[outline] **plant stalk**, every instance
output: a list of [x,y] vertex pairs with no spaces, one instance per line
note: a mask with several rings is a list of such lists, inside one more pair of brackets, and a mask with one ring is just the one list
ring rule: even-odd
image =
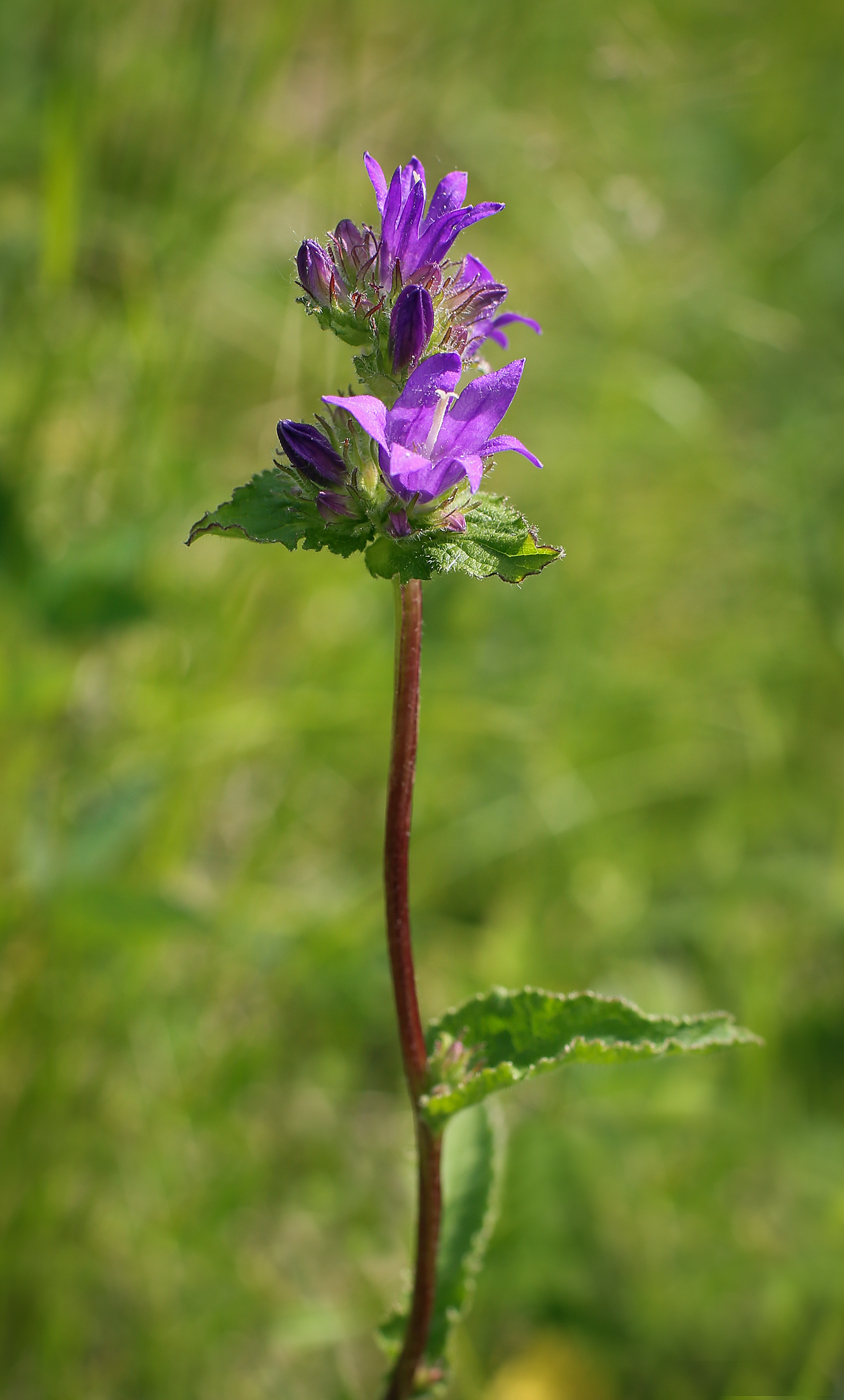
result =
[[384,860],[387,936],[403,1064],[414,1115],[418,1157],[418,1201],[415,1275],[410,1311],[403,1346],[390,1378],[385,1400],[404,1400],[411,1395],[418,1366],[424,1354],[435,1300],[437,1249],[441,1217],[440,1134],[435,1135],[420,1116],[418,1102],[426,1084],[427,1054],[417,995],[411,940],[408,865],[418,728],[420,662],[422,626],[422,588],[418,579],[401,586],[395,579],[396,611],[396,658],[391,761],[388,790]]

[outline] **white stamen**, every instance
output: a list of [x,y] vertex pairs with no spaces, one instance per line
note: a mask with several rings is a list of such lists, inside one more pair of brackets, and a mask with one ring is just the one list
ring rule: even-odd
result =
[[423,455],[431,459],[446,412],[451,402],[457,400],[458,394],[452,391],[436,390],[439,401],[435,410],[429,434],[423,449]]

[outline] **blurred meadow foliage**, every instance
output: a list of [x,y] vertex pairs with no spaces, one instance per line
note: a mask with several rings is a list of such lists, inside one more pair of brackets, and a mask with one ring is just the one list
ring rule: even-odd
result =
[[378,876],[391,685],[392,593],[354,561],[208,539],[185,551],[188,526],[271,459],[276,419],[305,417],[352,376],[344,351],[296,307],[291,259],[301,236],[376,214],[360,156],[368,146],[388,169],[414,152],[436,173],[467,168],[470,199],[505,199],[508,209],[461,240],[512,287],[510,306],[543,321],[543,339],[515,328],[511,354],[530,356],[510,425],[546,462],[543,474],[508,456],[494,478],[569,558],[521,588],[446,578],[428,584],[413,889],[423,1005],[430,1015],[493,982],[628,993],[650,1012],[729,1007],[768,1047],[699,1062],[568,1069],[505,1103],[513,1138],[499,1226],[459,1348],[454,1400],[718,1400],[734,1394],[844,1396],[844,472],[844,10],[832,0],[505,0],[413,5],[354,0],[5,0],[0,9],[0,548],[3,876],[0,966],[0,1391],[14,1400],[371,1400],[382,1367],[370,1331],[400,1289],[410,1237],[410,1145],[385,959]]

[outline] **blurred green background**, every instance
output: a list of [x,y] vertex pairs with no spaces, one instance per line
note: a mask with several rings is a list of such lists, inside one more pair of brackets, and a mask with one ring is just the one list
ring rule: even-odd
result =
[[301,236],[376,214],[360,156],[368,146],[388,169],[416,152],[433,176],[468,168],[471,199],[505,199],[508,209],[461,240],[512,287],[510,307],[542,319],[543,339],[515,327],[511,351],[530,358],[508,426],[544,458],[543,474],[508,456],[494,479],[569,557],[520,589],[447,578],[428,584],[413,884],[421,992],[427,1014],[495,982],[625,992],[651,1012],[729,1007],[768,1045],[698,1062],[567,1071],[506,1099],[512,1144],[500,1223],[459,1348],[454,1400],[719,1400],[728,1395],[844,1396],[844,560],[842,556],[844,389],[844,12],[835,0],[630,0],[432,0],[423,8],[384,0],[5,0],[0,9],[0,537],[3,894],[0,963],[0,1392],[16,1400],[372,1400],[382,1366],[369,1332],[402,1285],[411,1223],[411,1146],[384,955],[379,869],[391,683],[392,595],[361,563],[213,539],[182,547],[190,523],[271,459],[277,417],[304,417],[350,380],[350,355],[296,307],[291,258]]

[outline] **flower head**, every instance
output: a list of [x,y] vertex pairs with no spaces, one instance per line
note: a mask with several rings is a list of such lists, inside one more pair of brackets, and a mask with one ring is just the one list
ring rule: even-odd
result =
[[359,370],[365,382],[393,380],[396,392],[424,354],[458,352],[466,363],[478,360],[482,344],[489,338],[507,348],[503,325],[520,321],[541,334],[538,322],[518,314],[499,312],[509,290],[476,258],[470,255],[455,263],[448,256],[456,237],[469,226],[505,208],[503,204],[486,202],[465,206],[467,174],[451,171],[440,182],[428,202],[424,168],[416,157],[394,171],[389,184],[378,162],[367,152],[364,159],[381,217],[380,231],[343,218],[329,237],[327,250],[311,238],[304,241],[297,254],[297,271],[308,309],[318,314],[324,326],[354,345],[370,343],[373,351]]
[[415,369],[392,409],[371,395],[346,397],[324,396],[325,402],[348,411],[378,444],[381,472],[394,494],[403,500],[433,501],[466,479],[472,494],[479,488],[486,459],[497,451],[510,450],[519,452],[539,467],[543,464],[514,436],[492,436],[515,396],[525,361],[515,361],[496,372],[480,377],[468,385],[459,396],[455,392],[462,368],[460,356],[454,352],[430,356]]
[[468,182],[466,172],[451,172],[440,181],[426,210],[425,169],[416,157],[394,171],[389,186],[378,162],[367,152],[364,159],[382,221],[378,262],[378,279],[383,289],[392,289],[397,279],[399,287],[424,268],[434,267],[442,262],[459,234],[473,224],[503,210],[504,204],[487,202],[463,207]]

